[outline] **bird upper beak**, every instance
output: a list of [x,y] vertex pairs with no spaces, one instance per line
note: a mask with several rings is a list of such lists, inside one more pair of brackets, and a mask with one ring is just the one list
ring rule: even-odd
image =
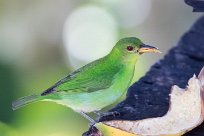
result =
[[148,45],[142,44],[140,48],[139,47],[138,52],[140,54],[153,52],[151,53],[161,53],[161,52],[158,48]]

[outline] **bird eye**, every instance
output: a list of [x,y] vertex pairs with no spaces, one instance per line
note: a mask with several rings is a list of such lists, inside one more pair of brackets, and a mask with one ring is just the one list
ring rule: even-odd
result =
[[135,49],[131,46],[127,46],[127,50],[129,51],[133,51],[131,50]]

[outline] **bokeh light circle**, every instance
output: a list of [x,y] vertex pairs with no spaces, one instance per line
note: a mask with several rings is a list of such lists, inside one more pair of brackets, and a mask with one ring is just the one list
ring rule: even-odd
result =
[[150,13],[151,9],[152,1],[150,0],[90,0],[95,2],[97,2],[96,3],[104,5],[105,7],[109,7],[109,10],[112,11],[115,16],[117,16],[118,20],[119,20],[120,26],[126,29],[127,28],[131,28],[141,24],[142,23],[143,23]]
[[64,26],[64,41],[66,50],[71,64],[74,68],[78,68],[84,64],[104,56],[105,55],[111,50],[117,40],[118,30],[117,24],[115,20],[111,15],[111,14],[104,9],[98,7],[94,5],[87,5],[89,6],[84,6],[79,8],[72,13],[67,19]]

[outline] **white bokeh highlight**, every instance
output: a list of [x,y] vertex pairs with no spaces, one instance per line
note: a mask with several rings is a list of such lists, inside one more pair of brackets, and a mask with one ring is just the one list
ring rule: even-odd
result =
[[71,64],[74,68],[77,68],[87,63],[104,56],[110,51],[116,42],[118,38],[118,25],[115,20],[111,15],[111,14],[104,9],[98,7],[94,5],[87,5],[89,6],[84,6],[77,9],[69,16],[68,17],[65,23],[64,28],[64,41],[69,60]]
[[137,26],[144,22],[147,18],[150,13],[152,5],[152,1],[150,0],[90,0],[103,5],[104,5],[104,7],[108,8],[117,18],[119,20],[119,24],[122,28],[127,29]]

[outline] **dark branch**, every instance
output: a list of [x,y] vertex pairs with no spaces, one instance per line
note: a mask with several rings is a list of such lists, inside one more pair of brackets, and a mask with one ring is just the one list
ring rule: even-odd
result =
[[204,0],[185,0],[185,3],[193,7],[193,12],[204,12]]

